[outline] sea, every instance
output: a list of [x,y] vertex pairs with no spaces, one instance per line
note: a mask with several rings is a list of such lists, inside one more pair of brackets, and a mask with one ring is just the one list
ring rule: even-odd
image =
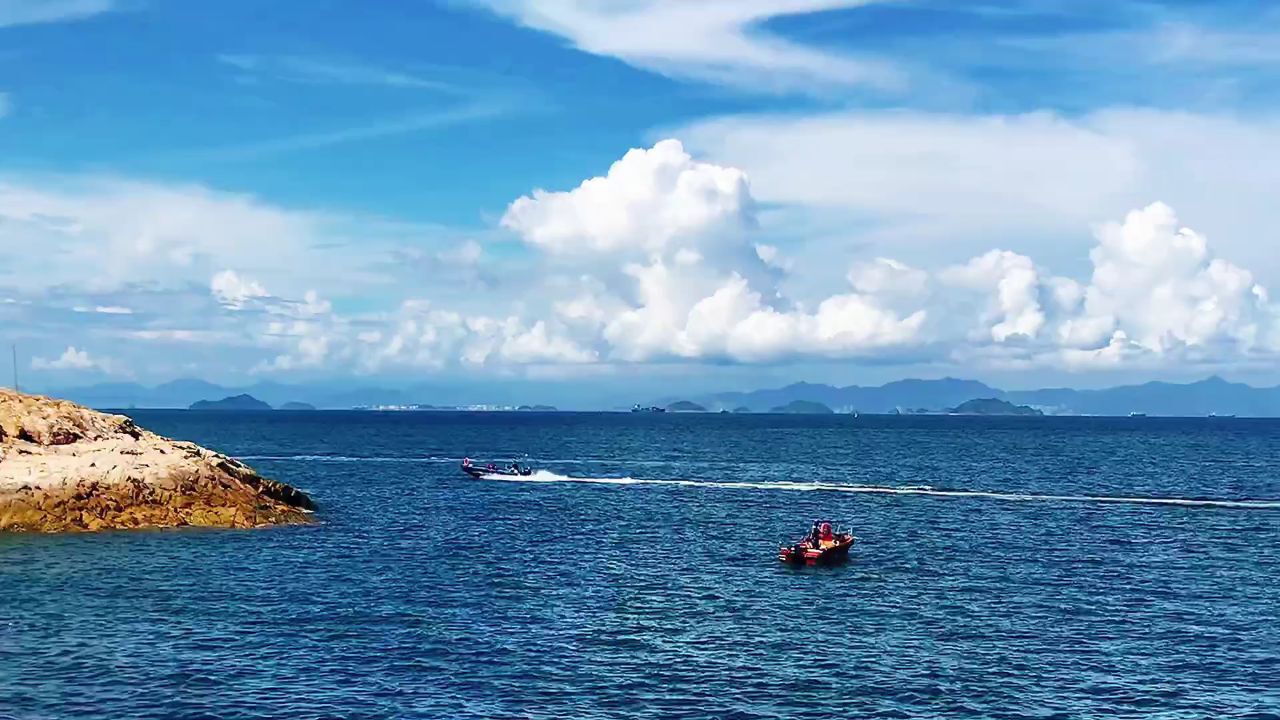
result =
[[[0,536],[0,718],[14,720],[335,718],[1003,718],[1278,718],[1280,706],[1280,421],[1227,418],[1030,418],[427,412],[206,412],[129,410],[143,426],[242,458],[262,473],[305,489],[319,503],[314,525],[238,531],[200,529]],[[816,518],[846,524],[858,538],[847,564],[799,569],[777,561],[778,544],[798,539]],[[494,462],[525,461],[539,470],[527,479],[470,479],[458,470],[462,457]]]

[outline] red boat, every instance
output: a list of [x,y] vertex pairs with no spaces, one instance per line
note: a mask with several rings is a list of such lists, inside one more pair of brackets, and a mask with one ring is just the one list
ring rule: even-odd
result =
[[794,544],[780,546],[778,558],[783,562],[808,565],[833,564],[847,560],[850,548],[856,539],[852,534],[842,529],[834,529],[833,522],[826,520],[814,521],[811,531],[802,539]]

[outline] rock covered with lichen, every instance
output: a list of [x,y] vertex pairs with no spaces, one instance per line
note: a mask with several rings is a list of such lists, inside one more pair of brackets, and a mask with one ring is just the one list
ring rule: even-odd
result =
[[285,484],[266,479],[241,462],[191,443],[167,439],[139,427],[128,417],[97,412],[69,402],[0,389],[0,530],[50,532],[188,526],[241,528],[308,522],[312,503],[305,494]]

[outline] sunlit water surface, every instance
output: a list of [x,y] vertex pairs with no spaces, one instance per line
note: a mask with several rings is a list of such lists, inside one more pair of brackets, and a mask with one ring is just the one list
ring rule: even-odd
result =
[[[304,488],[319,502],[318,525],[250,531],[143,531],[71,536],[0,536],[0,716],[32,720],[75,718],[986,718],[1268,718],[1280,713],[1280,421],[1163,419],[711,416],[573,414],[317,413],[238,414],[136,411],[143,425],[244,458],[261,472]],[[775,561],[776,547],[820,515],[849,522],[859,537],[849,564],[831,569],[791,569]],[[456,467],[462,455],[503,460],[525,453],[542,472],[522,482],[467,479]]]

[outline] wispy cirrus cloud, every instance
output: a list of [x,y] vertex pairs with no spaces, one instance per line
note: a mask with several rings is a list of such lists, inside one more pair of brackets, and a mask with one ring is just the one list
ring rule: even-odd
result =
[[510,106],[497,102],[478,102],[441,110],[424,110],[386,119],[376,119],[364,124],[220,146],[195,149],[181,154],[184,159],[215,162],[250,160],[327,147],[442,128],[499,117],[510,111]]
[[416,73],[386,68],[357,61],[297,55],[229,54],[217,55],[218,62],[255,77],[266,77],[288,82],[315,84],[361,85],[436,91],[454,94],[464,94],[470,92],[450,82]]
[[[1128,2],[1029,0],[958,3],[935,0],[890,3],[883,0],[542,0],[457,0],[482,7],[521,26],[562,38],[575,48],[673,78],[705,82],[754,93],[804,93],[820,97],[848,97],[854,91],[913,91],[907,106],[971,106],[979,98],[996,107],[1087,107],[1118,103],[1219,107],[1228,102],[1271,103],[1278,86],[1271,71],[1280,59],[1280,11],[1256,4],[1155,0]],[[1008,82],[1025,84],[1011,95]]]
[[108,315],[131,315],[135,313],[131,308],[122,306],[109,306],[100,305],[92,307],[84,306],[75,306],[72,311],[79,313],[94,313]]
[[606,0],[469,0],[525,27],[563,37],[583,52],[617,58],[629,64],[677,78],[711,82],[761,92],[807,92],[839,87],[895,88],[903,85],[903,70],[894,62],[880,58],[803,45],[765,29],[766,23],[777,18],[856,8],[878,0],[639,0],[623,3]]
[[[953,96],[952,107],[968,110],[979,97],[988,108],[1080,110],[1117,104],[1220,111],[1227,107],[1275,107],[1280,88],[1275,68],[1280,58],[1280,8],[1267,3],[1193,0],[1145,0],[1141,2],[1101,2],[1097,0],[996,0],[968,3],[922,0],[918,2],[885,4],[875,9],[876,21],[850,28],[839,37],[869,53],[913,63],[915,68],[926,67],[945,74],[973,94]],[[916,92],[908,104],[919,108],[936,95]]]
[[81,20],[117,9],[119,4],[113,0],[0,0],[0,28],[11,26]]
[[990,45],[974,49],[974,62],[980,51],[989,63],[992,57],[1014,59],[1008,51],[1022,53],[1018,57],[1063,69],[1103,69],[1133,72],[1140,70],[1167,73],[1182,69],[1202,71],[1208,69],[1231,70],[1263,69],[1280,64],[1280,14],[1247,20],[1224,19],[1217,22],[1180,18],[1171,12],[1148,22],[1109,28],[1035,35],[1005,34]]
[[399,69],[348,58],[269,54],[220,54],[215,59],[252,83],[312,86],[317,93],[322,93],[327,107],[330,93],[338,86],[355,86],[385,90],[392,106],[413,103],[399,113],[370,118],[367,122],[204,148],[181,153],[182,158],[216,162],[249,160],[424,131],[488,120],[516,112],[539,112],[547,104],[534,90],[513,86],[509,81],[467,69],[436,66]]

